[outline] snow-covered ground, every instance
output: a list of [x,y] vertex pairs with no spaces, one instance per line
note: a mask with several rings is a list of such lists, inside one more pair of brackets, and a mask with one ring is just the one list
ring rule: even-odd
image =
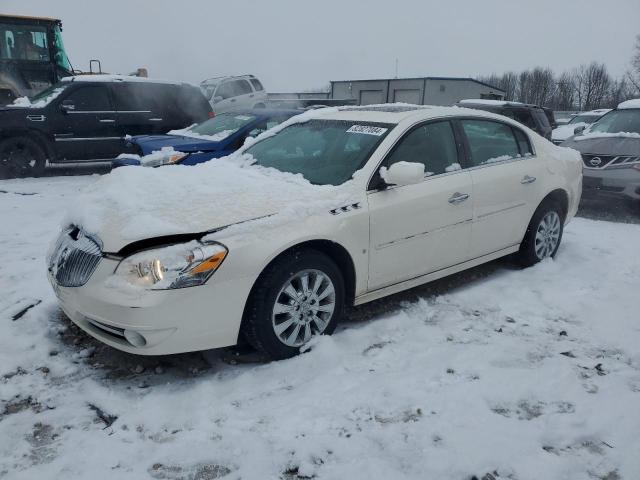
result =
[[222,361],[225,353],[217,351],[148,359],[120,353],[92,341],[61,316],[45,276],[44,255],[68,204],[73,204],[81,187],[94,183],[96,176],[0,181],[0,478],[186,479],[469,479],[474,476],[501,479],[640,479],[640,226],[576,218],[568,227],[557,259],[523,271],[502,260],[356,310],[334,336],[316,339],[309,352],[290,360],[266,364],[233,365]]

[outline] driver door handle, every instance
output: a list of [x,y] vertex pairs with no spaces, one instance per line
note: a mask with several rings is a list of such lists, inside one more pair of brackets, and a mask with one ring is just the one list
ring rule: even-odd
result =
[[522,178],[521,183],[522,184],[528,184],[532,183],[536,181],[536,177],[528,176],[530,175],[526,175]]
[[469,195],[464,193],[456,192],[448,199],[448,202],[455,205],[463,202],[469,198]]

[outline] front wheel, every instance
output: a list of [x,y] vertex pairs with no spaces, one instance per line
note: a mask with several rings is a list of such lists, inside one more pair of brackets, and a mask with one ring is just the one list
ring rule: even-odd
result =
[[274,359],[282,359],[296,355],[300,350],[314,335],[331,334],[334,330],[343,313],[344,305],[344,281],[340,271],[333,261],[325,255],[314,250],[302,250],[285,254],[270,265],[259,278],[252,292],[245,314],[242,330],[249,343],[261,352]]
[[46,161],[46,153],[37,142],[26,136],[20,136],[5,139],[0,142],[0,178],[18,178],[30,176],[40,176],[44,172]]
[[555,257],[561,242],[563,231],[563,220],[564,216],[562,208],[555,202],[547,201],[541,204],[534,214],[530,222],[519,250],[518,255],[520,262],[523,266],[530,266],[535,264],[548,257]]

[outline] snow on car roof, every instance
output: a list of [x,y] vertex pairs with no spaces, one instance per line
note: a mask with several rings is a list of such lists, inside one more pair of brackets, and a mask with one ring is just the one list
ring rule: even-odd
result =
[[495,106],[516,105],[525,105],[521,102],[509,101],[500,100],[480,99],[463,99],[457,103],[464,104],[473,104],[490,105]]
[[612,110],[610,109],[594,109],[594,110],[583,112],[578,113],[577,116],[584,115],[603,115]]
[[633,99],[620,103],[617,107],[617,109],[631,109],[640,108],[640,98],[636,98],[638,99]]
[[394,104],[378,104],[374,105],[358,106],[340,107],[339,110],[342,111],[369,111],[384,112],[393,113],[408,112],[418,110],[420,109],[431,108],[427,105],[419,105],[396,103]]
[[94,75],[81,75],[65,77],[61,78],[61,82],[128,82],[151,83],[158,83],[178,85],[187,84],[184,82],[161,79],[122,75],[115,75],[98,74]]

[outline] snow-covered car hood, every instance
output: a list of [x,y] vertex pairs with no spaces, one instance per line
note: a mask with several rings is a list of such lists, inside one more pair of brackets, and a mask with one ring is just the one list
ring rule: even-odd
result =
[[640,135],[638,138],[627,136],[600,136],[593,134],[589,135],[575,136],[568,139],[562,143],[562,147],[567,147],[575,149],[582,153],[609,155],[640,155]]
[[221,146],[221,142],[197,139],[192,137],[173,135],[144,135],[130,138],[130,142],[139,146],[145,155],[160,150],[164,147],[173,147],[175,151],[186,152],[213,151],[218,150]]
[[259,219],[256,228],[264,229],[299,220],[315,214],[328,214],[329,210],[354,199],[353,180],[338,187],[312,185],[300,175],[284,173],[277,170],[249,165],[250,157],[236,155],[194,166],[168,166],[158,169],[135,167],[117,169],[101,178],[82,193],[66,216],[61,226],[76,225],[88,234],[97,237],[102,243],[103,251],[114,253],[134,242],[163,236],[202,233],[241,223],[249,227],[249,220]]
[[552,131],[552,140],[560,141],[561,140],[565,140],[570,137],[574,135],[575,128],[582,126],[587,126],[587,123],[579,122],[581,123],[563,125],[556,128]]

